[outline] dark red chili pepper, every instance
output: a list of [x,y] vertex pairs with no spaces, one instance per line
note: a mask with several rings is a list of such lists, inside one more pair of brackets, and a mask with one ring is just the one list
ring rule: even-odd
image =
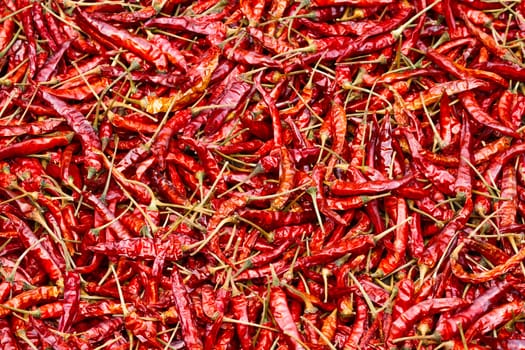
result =
[[174,298],[174,303],[181,325],[183,339],[187,348],[193,350],[203,349],[203,344],[201,340],[202,339],[199,333],[188,295],[188,293],[178,270],[175,270],[172,275],[172,290]]
[[353,196],[367,194],[374,194],[391,191],[403,186],[410,182],[414,177],[413,175],[409,175],[399,180],[370,181],[363,183],[356,183],[338,180],[337,179],[333,181],[331,186],[330,191],[336,195],[345,196]]
[[356,254],[361,254],[366,252],[375,245],[375,240],[376,238],[370,235],[358,235],[351,238],[341,239],[343,240],[324,246],[321,251],[314,252],[309,256],[302,257],[297,260],[296,267],[301,269],[335,260],[349,253]]
[[507,127],[503,125],[493,118],[487,113],[482,109],[476,100],[475,96],[472,92],[468,91],[460,93],[460,99],[463,105],[475,121],[497,131],[501,132],[502,134],[517,138],[521,136],[514,130]]
[[503,152],[498,154],[492,161],[488,167],[483,175],[487,183],[491,184],[495,182],[504,165],[510,160],[514,158],[525,151],[525,143],[514,143],[510,148]]
[[265,229],[271,230],[279,227],[302,224],[310,222],[316,219],[316,215],[313,210],[292,212],[280,211],[257,210],[253,209],[243,209],[239,211],[239,215],[244,218],[251,221]]
[[96,212],[102,217],[105,222],[110,223],[109,228],[111,229],[115,236],[122,240],[133,238],[132,237],[129,232],[115,216],[113,212],[105,205],[103,201],[91,192],[84,192],[83,195],[86,201],[95,207]]
[[468,342],[472,340],[476,337],[495,329],[499,326],[517,317],[524,312],[524,308],[523,301],[516,300],[496,307],[477,319],[469,328],[465,333],[465,338]]
[[482,70],[467,68],[455,62],[447,56],[439,53],[435,50],[430,48],[426,50],[426,56],[435,64],[447,72],[459,79],[466,79],[473,78],[484,79],[495,83],[500,85],[505,88],[509,87],[508,86],[508,82],[500,76],[492,72]]
[[470,32],[482,42],[484,46],[496,56],[511,62],[517,63],[517,60],[514,56],[511,51],[499,45],[498,44],[493,37],[477,27],[470,21],[467,15],[464,11],[465,7],[459,7],[458,9],[459,15],[467,27]]
[[113,13],[107,13],[93,12],[92,16],[103,21],[110,22],[115,22],[125,24],[133,24],[137,22],[144,21],[149,19],[157,14],[157,10],[152,6],[145,6],[136,11],[130,12],[125,11]]
[[488,60],[484,62],[478,64],[473,67],[490,71],[500,75],[505,78],[515,80],[521,81],[525,81],[525,69],[517,64],[510,62],[505,62],[496,59],[492,60]]
[[91,343],[97,343],[106,340],[118,330],[122,327],[123,323],[123,319],[120,317],[112,317],[110,318],[104,318],[100,319],[99,318],[100,322],[94,323],[79,336],[80,339],[89,341]]
[[471,166],[473,159],[472,160],[471,147],[473,142],[472,137],[470,123],[467,118],[463,118],[463,123],[461,133],[461,148],[460,148],[458,172],[455,184],[454,185],[457,195],[461,198],[471,197],[472,191],[472,181]]
[[434,84],[422,93],[415,93],[407,97],[406,100],[405,108],[411,111],[416,111],[422,109],[423,107],[436,102],[441,98],[442,94],[453,95],[463,93],[467,94],[472,90],[482,88],[489,89],[490,85],[486,81],[474,78],[467,78],[469,79],[448,81],[442,83]]
[[220,22],[205,16],[199,17],[179,16],[177,17],[163,17],[150,19],[143,25],[147,28],[153,27],[167,29],[175,31],[189,31],[197,34],[206,35],[212,43],[219,43],[225,38],[226,30],[224,24]]
[[353,323],[351,332],[348,337],[345,341],[343,348],[351,350],[359,349],[359,346],[361,338],[364,334],[367,327],[368,317],[368,307],[362,297],[356,295],[356,316]]
[[0,319],[0,345],[2,349],[9,350],[19,350],[20,348],[18,344],[18,342],[14,336],[13,332],[11,330],[9,321],[4,319]]
[[428,161],[421,155],[422,147],[413,135],[407,131],[403,133],[408,142],[412,158],[415,162],[415,164],[419,171],[429,180],[442,192],[451,195],[455,193],[453,188],[456,178],[445,169],[439,167]]
[[65,273],[64,288],[64,292],[63,313],[59,321],[58,331],[63,332],[69,332],[72,326],[75,322],[80,312],[79,304],[80,300],[80,276],[78,273],[69,271]]
[[236,331],[240,342],[241,350],[248,350],[252,349],[252,341],[250,332],[250,328],[245,324],[241,324],[244,322],[249,322],[248,311],[248,302],[245,294],[240,293],[232,296],[231,304],[233,316],[238,320],[242,322],[237,324],[236,325]]
[[13,37],[14,33],[15,26],[15,22],[12,18],[8,17],[11,13],[6,7],[2,13],[3,20],[0,26],[0,53],[3,53],[8,46]]
[[132,34],[126,30],[115,27],[105,22],[92,17],[77,7],[75,12],[78,25],[88,33],[94,35],[105,44],[111,47],[123,47],[127,49],[145,60],[154,64],[159,71],[167,71],[167,61],[166,57],[159,48],[147,40],[141,37]]

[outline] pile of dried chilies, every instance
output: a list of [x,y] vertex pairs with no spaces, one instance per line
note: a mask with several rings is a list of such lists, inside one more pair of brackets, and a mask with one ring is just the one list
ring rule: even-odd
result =
[[525,2],[517,0],[413,0],[266,0],[212,1],[158,0],[148,1],[0,0],[0,348],[14,349],[525,349],[525,144],[523,140],[525,105]]

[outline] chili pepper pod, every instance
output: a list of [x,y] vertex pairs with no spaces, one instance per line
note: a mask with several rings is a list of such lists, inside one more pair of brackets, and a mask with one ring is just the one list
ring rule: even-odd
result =
[[159,71],[167,71],[167,60],[165,55],[161,52],[159,48],[144,38],[136,36],[122,29],[117,28],[103,21],[93,18],[85,12],[77,8],[75,12],[76,17],[78,20],[78,25],[89,33],[95,33],[98,37],[98,39],[102,39],[105,44],[110,46],[119,45],[136,54],[148,62],[154,63]]
[[514,283],[508,280],[502,280],[504,281],[499,281],[492,287],[488,289],[471,303],[468,307],[437,324],[435,331],[435,335],[442,341],[454,338],[459,332],[459,327],[466,329],[475,322],[476,318],[481,316],[497,303],[513,286]]

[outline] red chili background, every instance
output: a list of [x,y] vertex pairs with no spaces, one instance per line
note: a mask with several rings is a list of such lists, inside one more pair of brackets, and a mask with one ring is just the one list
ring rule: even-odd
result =
[[525,144],[523,140],[525,105],[525,2],[465,0],[320,0],[192,1],[178,0],[130,1],[0,0],[0,341],[1,349],[429,349],[525,349],[525,285],[523,263],[525,256]]

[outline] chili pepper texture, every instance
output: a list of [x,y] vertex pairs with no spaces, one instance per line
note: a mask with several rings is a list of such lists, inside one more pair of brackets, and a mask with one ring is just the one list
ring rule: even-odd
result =
[[523,40],[525,5],[517,1],[270,0],[245,1],[189,0],[106,2],[0,0],[0,347],[10,349],[507,349],[523,347],[523,284],[525,192],[524,93]]

